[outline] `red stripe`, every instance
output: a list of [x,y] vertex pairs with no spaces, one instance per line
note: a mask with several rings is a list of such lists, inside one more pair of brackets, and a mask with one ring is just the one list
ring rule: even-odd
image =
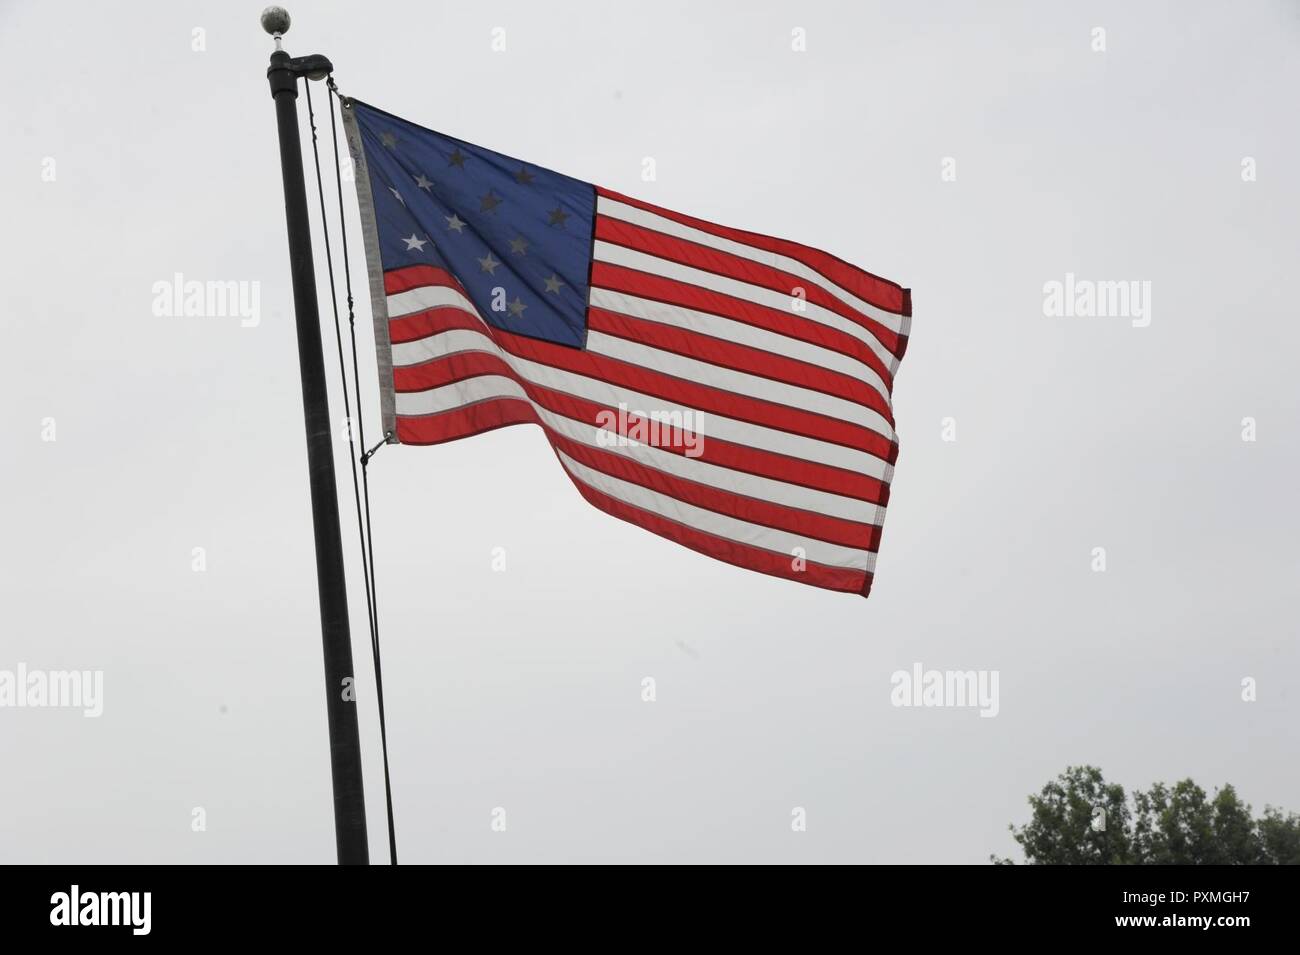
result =
[[882,361],[867,344],[847,333],[816,322],[797,320],[792,314],[689,284],[608,263],[593,262],[591,286],[705,312],[812,344],[852,357],[875,371],[887,388],[892,386],[892,377]]
[[[744,395],[670,375],[621,360],[521,336],[486,326],[481,320],[460,309],[438,308],[403,317],[390,323],[390,333],[395,340],[408,341],[415,330],[425,329],[425,336],[450,329],[465,328],[486,332],[502,349],[514,355],[553,367],[705,412],[867,452],[891,464],[897,458],[897,444],[877,432],[854,423]],[[394,387],[398,392],[426,390],[411,384],[410,366],[394,367]]]
[[911,316],[910,290],[850,264],[828,253],[795,242],[722,226],[669,210],[598,186],[597,194],[662,216],[705,232],[798,260],[869,303],[890,312],[906,316]]
[[842,299],[803,278],[759,262],[620,220],[597,215],[595,233],[597,239],[650,254],[657,257],[768,289],[790,297],[796,288],[803,289],[807,302],[826,308],[868,330],[889,353],[896,354],[899,347],[899,336],[876,320],[854,308]]
[[448,286],[465,294],[460,282],[448,271],[430,265],[415,265],[392,270],[384,274],[386,295],[393,295],[425,286]]
[[434,445],[516,424],[539,423],[535,409],[526,400],[502,397],[460,408],[440,414],[415,418],[398,416],[396,420],[397,437],[401,444],[416,445]]
[[[888,501],[888,484],[862,474],[707,437],[700,446],[698,460],[725,468],[883,505]],[[487,352],[456,353],[418,366],[394,369],[406,390],[417,391],[440,387],[469,378],[485,375],[501,375],[519,383],[533,402],[547,410],[594,427],[601,427],[614,408],[528,382],[519,377],[501,357]],[[424,416],[398,416],[399,436],[403,443],[426,444],[449,439],[436,437],[440,433],[435,426],[429,438],[418,422],[437,420],[441,415]],[[668,442],[660,445],[663,450],[685,455],[687,444],[676,435],[668,435]],[[638,419],[630,415],[630,424]]]
[[804,562],[802,571],[794,570],[792,555],[780,554],[722,538],[670,520],[612,497],[588,485],[569,474],[579,491],[594,506],[607,513],[703,554],[740,567],[832,590],[860,593],[866,596],[869,592],[872,576],[858,570],[830,567],[809,561]]
[[490,327],[480,319],[460,306],[444,305],[405,315],[389,321],[390,342],[395,345],[417,341],[431,334],[436,319],[441,321],[442,328],[462,328],[491,333]]
[[[460,329],[481,332],[494,338],[498,330],[491,327],[476,315],[457,307],[441,307],[422,311],[391,320],[389,324],[391,340],[403,342],[417,341],[442,331]],[[397,390],[418,390],[398,388]]]
[[750,346],[734,343],[670,325],[590,306],[587,317],[589,329],[703,361],[726,368],[817,391],[871,408],[885,418],[892,428],[894,421],[889,403],[874,389],[861,380],[805,361],[790,358]]

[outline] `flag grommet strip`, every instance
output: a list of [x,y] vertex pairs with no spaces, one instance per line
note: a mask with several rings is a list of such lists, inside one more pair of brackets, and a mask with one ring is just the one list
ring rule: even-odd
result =
[[386,292],[380,249],[378,228],[364,148],[350,98],[340,97],[345,136],[353,164],[370,293],[380,395],[381,428],[387,443],[399,443],[396,418],[393,368]]

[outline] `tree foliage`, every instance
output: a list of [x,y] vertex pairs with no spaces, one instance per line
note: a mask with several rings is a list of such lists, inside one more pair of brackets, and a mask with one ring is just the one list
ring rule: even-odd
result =
[[[1026,825],[1009,827],[1028,864],[1300,864],[1300,815],[1268,806],[1257,820],[1230,784],[1215,790],[1212,796],[1189,778],[1171,785],[1156,783],[1146,790],[1136,790],[1129,799],[1121,785],[1106,782],[1098,767],[1070,767],[1029,798],[1031,817]],[[1012,864],[1011,860],[993,857],[995,864]]]

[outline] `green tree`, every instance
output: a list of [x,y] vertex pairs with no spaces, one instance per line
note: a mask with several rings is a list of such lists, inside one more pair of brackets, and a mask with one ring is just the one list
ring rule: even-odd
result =
[[1283,814],[1281,810],[1273,807],[1266,807],[1263,817],[1256,823],[1260,844],[1260,862],[1266,864],[1300,865],[1300,815],[1293,813]]
[[[1131,802],[1120,785],[1106,783],[1098,767],[1082,766],[1068,768],[1029,800],[1032,815],[1026,825],[1009,827],[1028,864],[1300,864],[1300,816],[1267,806],[1261,819],[1254,819],[1249,805],[1242,802],[1231,784],[1216,790],[1212,797],[1189,778],[1171,785],[1156,783],[1149,790],[1133,792]],[[992,857],[994,863],[1011,864],[1011,860]]]
[[[1100,770],[1094,767],[1071,767],[1044,787],[1039,795],[1030,795],[1031,821],[1019,830],[1010,826],[1028,861],[1062,864],[1119,864],[1129,861],[1131,849],[1131,817],[1123,787],[1106,783]],[[993,858],[994,862],[1010,864],[1010,860]]]

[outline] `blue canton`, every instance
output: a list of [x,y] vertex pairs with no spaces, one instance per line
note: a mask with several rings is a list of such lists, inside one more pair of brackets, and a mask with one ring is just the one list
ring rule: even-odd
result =
[[419,264],[443,268],[458,278],[485,322],[508,332],[574,347],[584,347],[596,193],[592,185],[432,131],[351,100],[364,147],[378,229],[381,259],[385,271]]

